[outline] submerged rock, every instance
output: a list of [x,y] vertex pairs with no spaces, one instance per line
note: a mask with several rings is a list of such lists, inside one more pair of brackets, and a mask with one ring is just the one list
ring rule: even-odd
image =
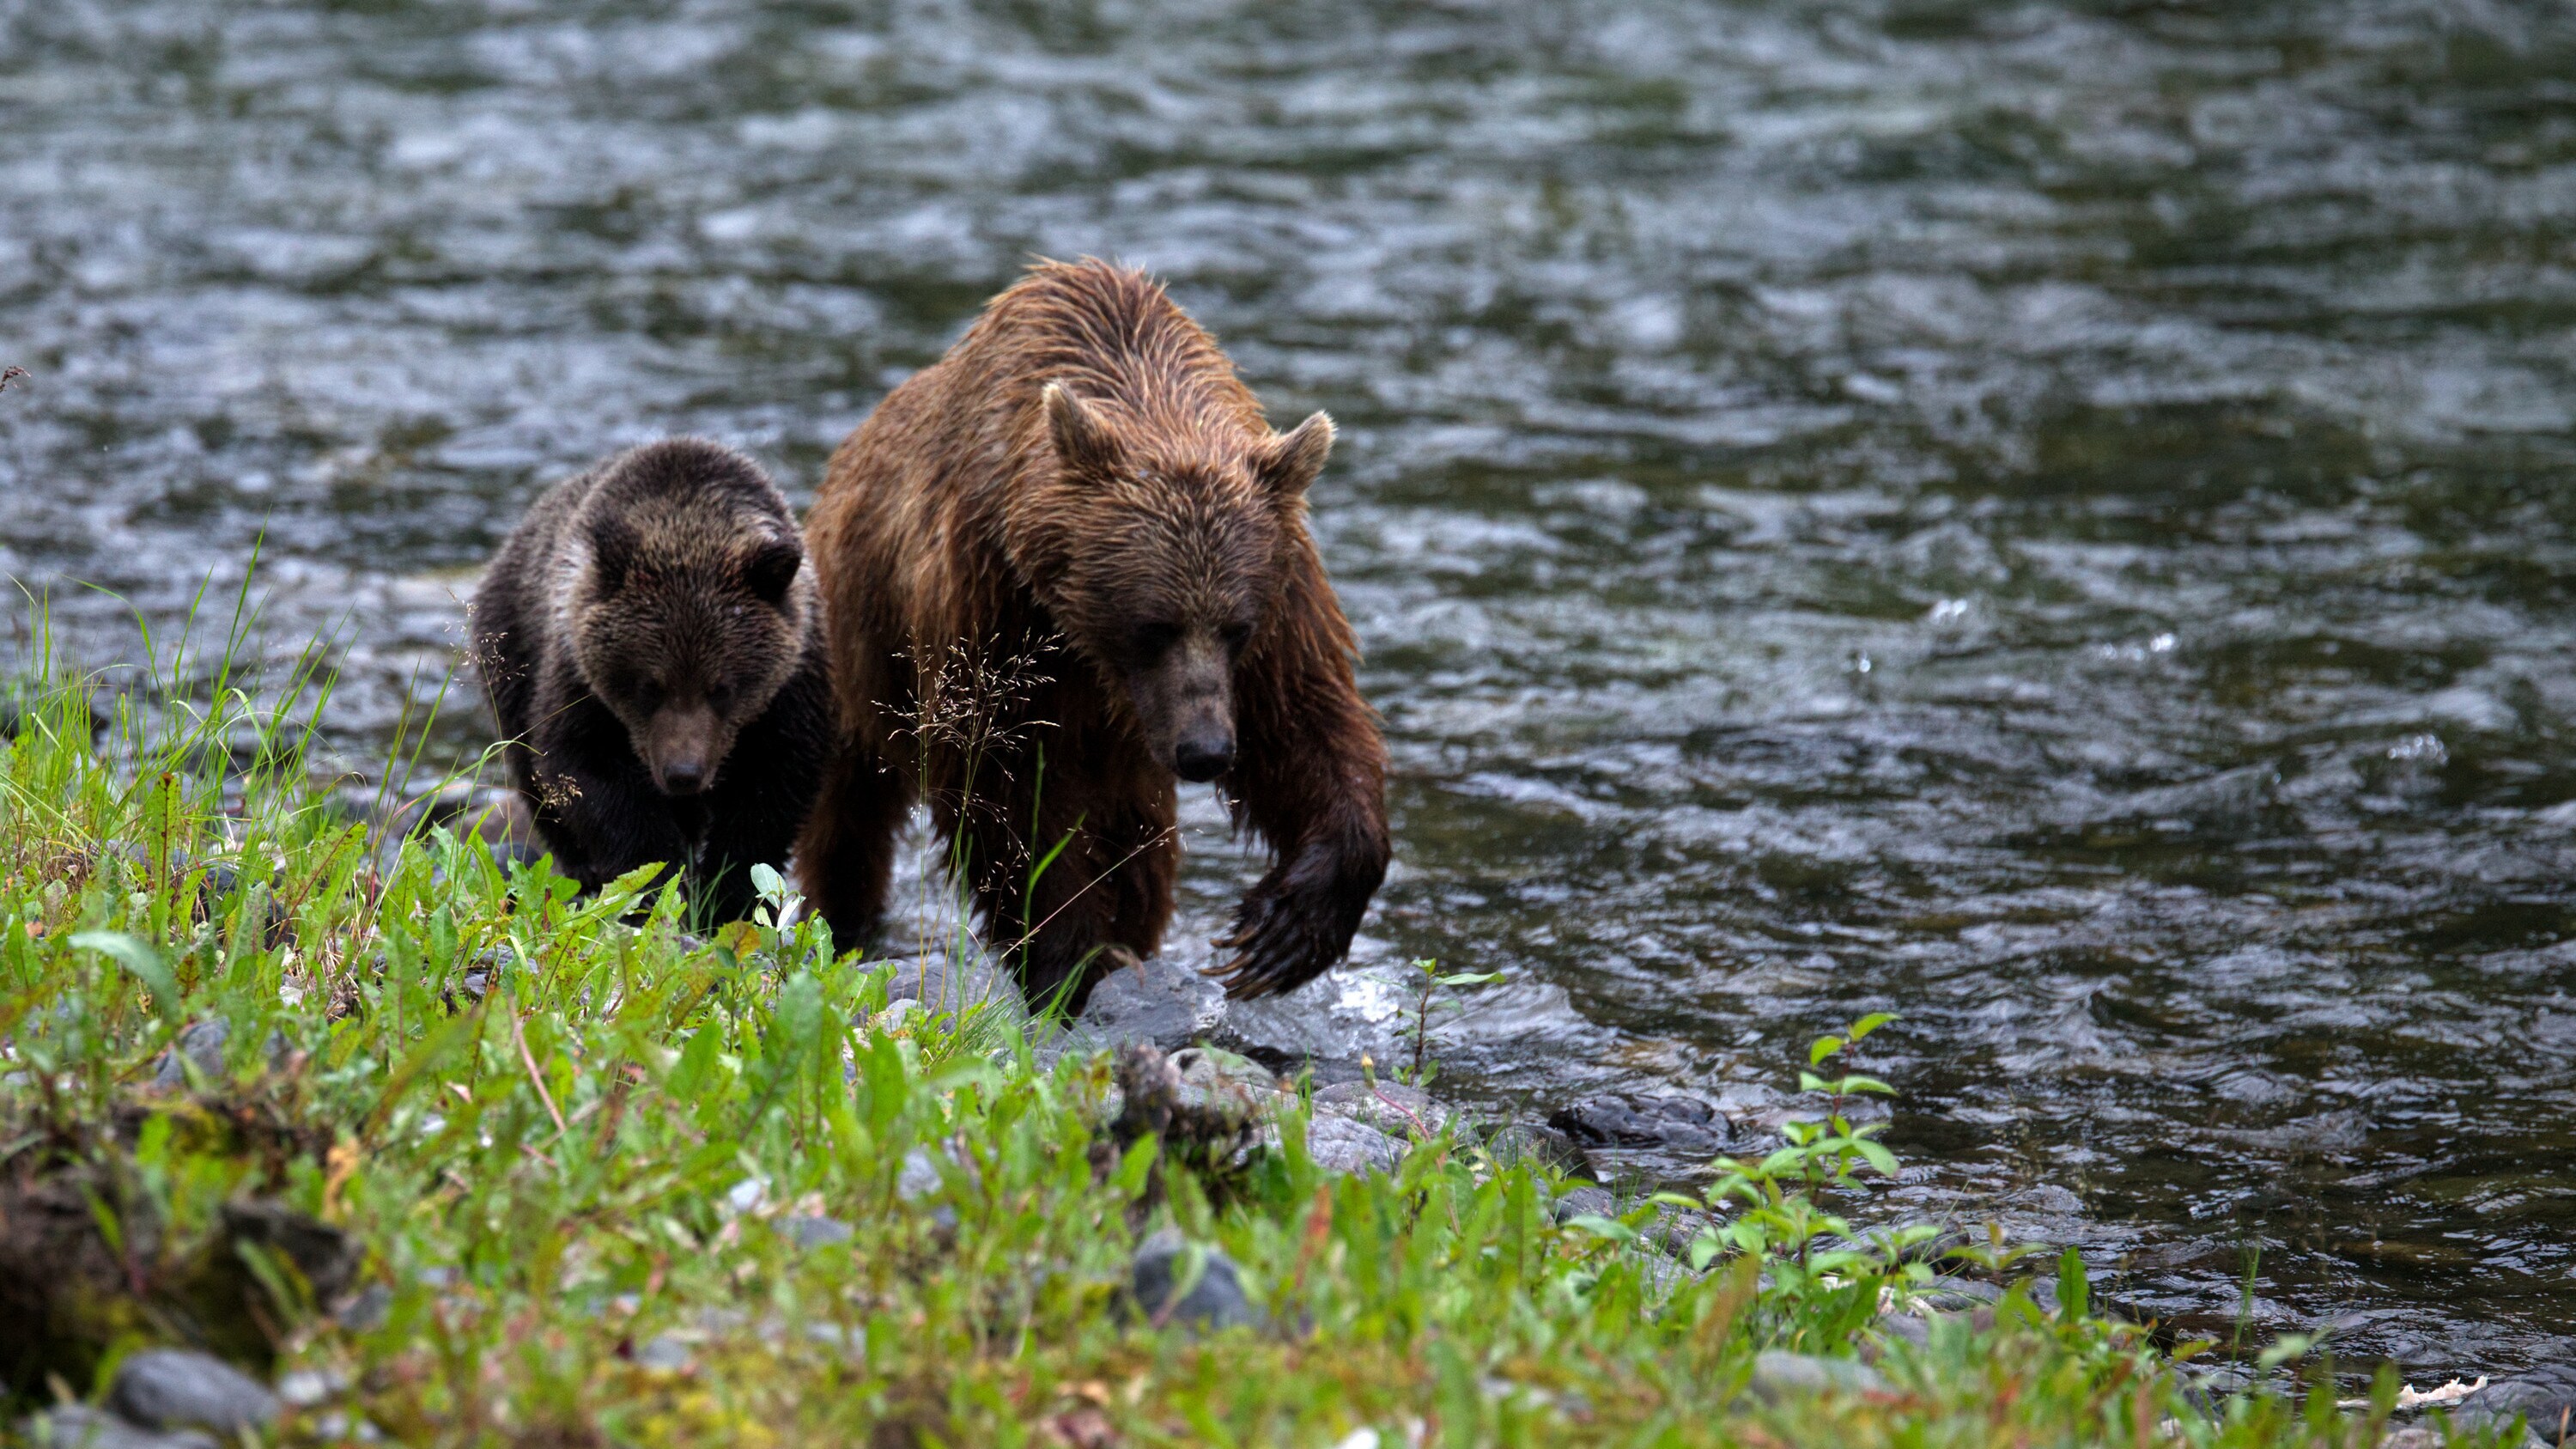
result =
[[1526,1163],[1549,1169],[1569,1178],[1590,1179],[1596,1176],[1588,1158],[1570,1135],[1557,1128],[1543,1124],[1523,1123],[1502,1126],[1493,1130],[1486,1139],[1486,1148],[1498,1163],[1508,1166]]
[[1612,1093],[1571,1104],[1552,1113],[1548,1123],[1585,1147],[1648,1148],[1684,1156],[1712,1157],[1727,1150],[1734,1136],[1730,1123],[1709,1103],[1689,1097]]
[[228,1438],[275,1421],[282,1403],[266,1386],[220,1359],[193,1350],[147,1349],[129,1355],[120,1364],[106,1400],[109,1407],[124,1418],[155,1429],[202,1428]]
[[2466,1397],[2452,1412],[2453,1422],[2487,1428],[2500,1427],[2517,1414],[2524,1416],[2530,1434],[2549,1446],[2576,1443],[2576,1365],[2547,1365],[2488,1386]]
[[1235,1327],[1259,1327],[1267,1323],[1268,1315],[1250,1301],[1242,1288],[1238,1268],[1222,1251],[1210,1245],[1197,1248],[1199,1275],[1184,1293],[1178,1290],[1189,1271],[1193,1248],[1178,1233],[1166,1228],[1139,1247],[1131,1271],[1131,1290],[1138,1308],[1157,1324],[1179,1324],[1213,1330]]

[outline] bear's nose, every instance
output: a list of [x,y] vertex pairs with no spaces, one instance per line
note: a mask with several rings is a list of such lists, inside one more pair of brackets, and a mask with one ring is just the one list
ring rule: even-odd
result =
[[677,795],[693,795],[703,788],[705,772],[702,763],[694,760],[680,760],[666,763],[663,770],[663,787],[666,793]]
[[1230,768],[1234,751],[1232,737],[1224,735],[1186,736],[1175,746],[1174,767],[1181,778],[1195,784],[1214,780]]

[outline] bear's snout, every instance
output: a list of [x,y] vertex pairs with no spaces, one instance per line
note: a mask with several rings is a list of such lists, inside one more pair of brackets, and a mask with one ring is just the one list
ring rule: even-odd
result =
[[714,711],[702,705],[687,709],[666,708],[655,713],[648,725],[641,753],[657,788],[666,795],[683,796],[698,794],[710,785],[721,755],[720,726]]
[[1215,780],[1231,768],[1234,754],[1234,741],[1230,732],[1210,730],[1186,734],[1177,742],[1174,752],[1174,769],[1183,780],[1193,783],[1204,783]]

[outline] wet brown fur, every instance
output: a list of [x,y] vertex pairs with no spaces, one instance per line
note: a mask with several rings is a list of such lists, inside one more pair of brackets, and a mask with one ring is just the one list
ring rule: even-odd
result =
[[[1305,524],[1305,492],[1331,444],[1331,423],[1319,413],[1288,435],[1275,433],[1215,342],[1141,273],[1091,260],[1042,264],[998,298],[941,361],[899,386],[833,456],[806,533],[826,598],[842,745],[799,850],[804,888],[851,946],[882,926],[896,834],[925,787],[937,827],[958,849],[988,939],[1007,951],[1033,999],[1063,988],[1074,1006],[1121,952],[1143,957],[1160,948],[1177,871],[1176,758],[1228,762],[1215,777],[1238,822],[1273,848],[1274,865],[1243,901],[1230,936],[1229,991],[1251,997],[1296,987],[1340,959],[1388,863],[1382,737],[1353,680],[1354,641]],[[957,680],[986,681],[974,730],[945,725]],[[1002,664],[1019,677],[988,687]]]

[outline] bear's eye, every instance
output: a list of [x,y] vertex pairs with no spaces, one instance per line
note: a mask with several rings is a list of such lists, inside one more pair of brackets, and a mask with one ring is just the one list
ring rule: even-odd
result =
[[1158,621],[1135,626],[1130,635],[1130,646],[1135,656],[1141,661],[1149,663],[1158,659],[1178,640],[1181,632],[1176,624]]
[[726,709],[733,699],[734,691],[729,685],[719,683],[710,687],[707,693],[707,703],[714,709],[720,712]]
[[1221,642],[1230,653],[1240,653],[1248,642],[1254,627],[1246,621],[1233,621],[1221,627],[1220,632]]

